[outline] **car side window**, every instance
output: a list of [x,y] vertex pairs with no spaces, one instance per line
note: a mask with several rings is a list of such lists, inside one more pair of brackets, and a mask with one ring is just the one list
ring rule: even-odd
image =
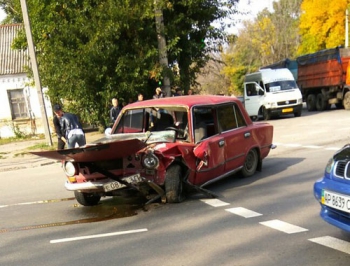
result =
[[218,119],[220,131],[222,132],[230,130],[241,127],[246,126],[246,123],[242,114],[239,108],[236,104],[229,104],[231,105],[226,105],[218,107]]
[[205,139],[214,134],[212,131],[214,131],[214,117],[213,112],[214,110],[210,107],[195,107],[193,111],[193,122],[194,120],[193,128],[195,140],[195,144],[204,139]]
[[255,96],[257,95],[256,86],[255,88],[255,83],[248,83],[244,86],[246,86],[246,92],[247,96]]

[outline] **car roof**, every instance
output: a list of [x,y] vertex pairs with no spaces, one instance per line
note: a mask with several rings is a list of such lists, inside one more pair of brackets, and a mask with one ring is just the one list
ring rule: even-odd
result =
[[235,97],[228,96],[208,95],[192,95],[188,96],[184,96],[168,97],[156,99],[146,100],[129,104],[123,108],[132,109],[140,107],[166,106],[166,105],[179,106],[190,108],[195,105],[212,105],[230,102],[241,102]]

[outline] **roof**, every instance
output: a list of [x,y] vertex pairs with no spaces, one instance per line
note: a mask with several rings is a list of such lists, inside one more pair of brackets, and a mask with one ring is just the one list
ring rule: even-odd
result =
[[22,29],[22,24],[10,24],[6,25],[0,25],[0,75],[19,74],[26,73],[25,68],[28,64],[28,51],[23,51],[11,49],[11,47],[13,40],[17,35],[18,31]]
[[173,105],[186,107],[190,108],[195,105],[207,105],[224,103],[229,102],[241,102],[235,97],[226,96],[208,95],[193,95],[189,96],[184,96],[168,97],[156,99],[147,100],[133,103],[127,105],[126,108],[151,107],[156,106],[169,105]]

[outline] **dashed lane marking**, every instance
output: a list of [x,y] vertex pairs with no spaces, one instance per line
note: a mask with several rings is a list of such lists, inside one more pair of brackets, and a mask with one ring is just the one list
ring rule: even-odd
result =
[[201,201],[207,204],[212,206],[213,207],[220,207],[230,205],[230,203],[225,202],[218,199],[201,199]]
[[300,148],[315,149],[322,149],[336,151],[340,149],[340,147],[329,147],[314,145],[304,145],[296,143],[280,143],[276,142],[278,143],[274,143],[275,145],[284,147],[295,148],[302,147]]
[[289,234],[297,233],[307,231],[309,230],[298,226],[297,226],[284,222],[280,220],[269,220],[271,221],[260,222],[260,224],[283,232]]
[[148,229],[137,229],[135,230],[123,231],[110,233],[102,234],[92,235],[77,237],[68,238],[52,240],[50,242],[51,244],[58,243],[76,241],[81,240],[98,238],[114,236],[118,235],[122,235],[135,233],[139,233],[148,231]]
[[325,246],[331,248],[345,253],[350,254],[350,243],[346,241],[329,236],[323,236],[325,237],[321,237],[309,239],[309,241]]
[[234,208],[226,209],[224,210],[234,214],[241,216],[245,218],[250,218],[258,216],[262,216],[262,214],[258,213],[242,207],[238,207]]

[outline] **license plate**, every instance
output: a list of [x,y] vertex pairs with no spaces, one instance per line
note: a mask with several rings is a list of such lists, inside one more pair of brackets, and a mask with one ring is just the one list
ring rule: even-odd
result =
[[293,108],[284,108],[286,109],[282,109],[282,113],[284,113],[293,112]]
[[322,190],[322,192],[321,203],[325,205],[345,212],[350,213],[350,196],[348,196],[341,194],[331,192],[326,190]]
[[[110,182],[106,184],[104,184],[104,191],[106,192],[118,189],[125,187],[126,187],[126,185],[119,183],[121,182],[115,181],[114,182]],[[131,184],[132,183],[136,183],[141,182],[143,181],[139,174],[137,174],[124,178],[121,179],[126,182]]]

